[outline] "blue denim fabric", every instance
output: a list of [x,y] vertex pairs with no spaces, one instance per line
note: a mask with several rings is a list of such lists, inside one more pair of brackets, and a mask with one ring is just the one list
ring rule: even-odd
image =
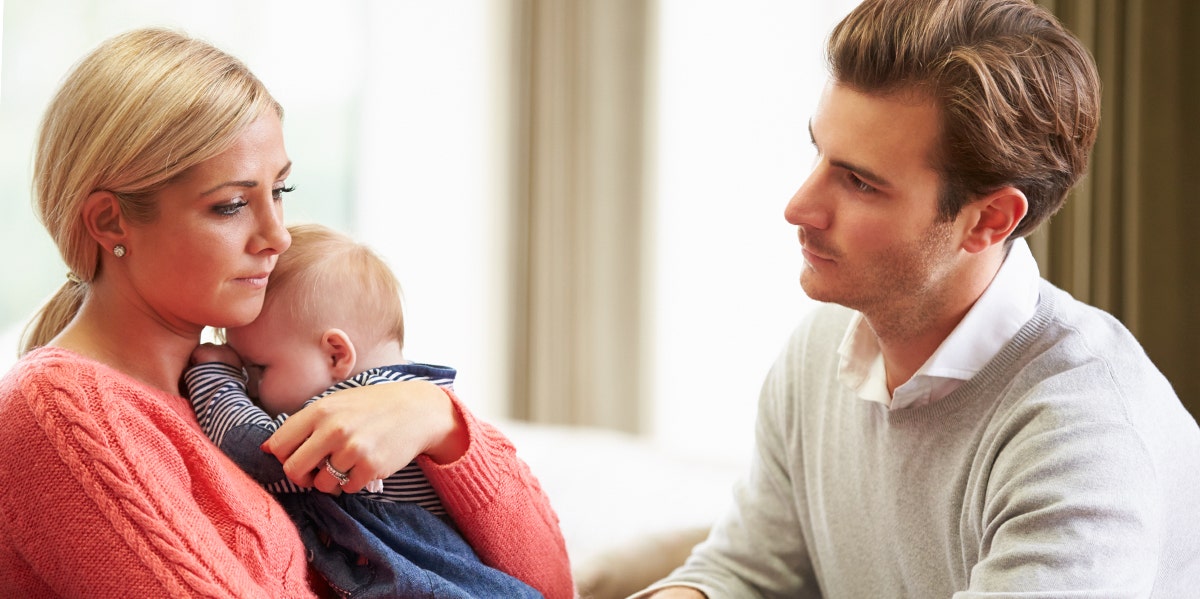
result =
[[335,496],[313,492],[276,495],[297,526],[314,566],[339,594],[357,599],[394,598],[541,598],[541,594],[516,578],[483,564],[453,526],[414,503],[389,503],[368,500],[351,494]]
[[248,423],[235,426],[226,432],[220,449],[242,469],[261,485],[266,486],[287,479],[281,463],[274,455],[264,452],[260,447],[274,432],[255,423]]

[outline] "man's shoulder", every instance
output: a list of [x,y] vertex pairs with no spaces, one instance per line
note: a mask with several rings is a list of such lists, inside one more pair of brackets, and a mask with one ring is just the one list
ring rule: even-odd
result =
[[1074,299],[1066,292],[1047,286],[1043,291],[1053,303],[1053,310],[1039,336],[1026,347],[1026,356],[1017,370],[1008,372],[1005,377],[1009,397],[1013,399],[1012,408],[1030,411],[1049,421],[1054,428],[1070,423],[1117,423],[1130,426],[1147,436],[1172,427],[1166,423],[1182,421],[1185,425],[1181,433],[1186,437],[1196,439],[1196,424],[1183,406],[1172,386],[1147,355],[1137,340],[1123,324],[1107,312]]
[[1107,312],[1078,300],[1066,292],[1047,284],[1042,290],[1052,298],[1054,309],[1046,329],[1045,339],[1039,356],[1048,368],[1076,375],[1093,383],[1113,389],[1131,388],[1157,392],[1163,387],[1174,398],[1174,393],[1161,373],[1146,354],[1140,343],[1123,323]]

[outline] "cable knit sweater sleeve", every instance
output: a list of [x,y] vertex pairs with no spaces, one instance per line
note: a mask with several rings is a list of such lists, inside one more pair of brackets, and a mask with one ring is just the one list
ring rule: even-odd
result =
[[574,596],[570,565],[557,517],[540,485],[526,464],[518,458],[510,441],[494,427],[475,418],[450,391],[446,390],[464,419],[469,432],[469,447],[466,454],[451,464],[439,465],[425,456],[418,458],[421,466],[440,496],[453,520],[484,563],[508,573],[534,587],[548,599],[567,599]]
[[26,355],[0,383],[0,530],[0,597],[311,597],[302,545],[290,520],[267,493],[237,469],[203,436],[185,399],[150,389],[112,369],[61,349],[41,349]]

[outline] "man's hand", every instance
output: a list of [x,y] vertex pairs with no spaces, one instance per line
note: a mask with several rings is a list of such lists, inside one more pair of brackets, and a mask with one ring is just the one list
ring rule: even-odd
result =
[[707,599],[706,595],[695,589],[688,587],[668,587],[655,592],[649,599]]
[[197,346],[192,352],[189,364],[192,365],[204,363],[217,362],[223,363],[238,368],[242,368],[243,364],[238,354],[232,348],[227,345],[220,345],[209,343],[204,343]]

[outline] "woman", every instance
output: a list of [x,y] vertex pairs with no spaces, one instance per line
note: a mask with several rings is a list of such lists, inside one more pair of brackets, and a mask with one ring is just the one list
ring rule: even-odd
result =
[[[72,272],[27,333],[24,356],[0,384],[0,596],[130,596],[313,597],[301,541],[283,510],[205,438],[177,385],[204,326],[229,327],[250,323],[261,309],[265,284],[279,254],[290,245],[280,205],[291,168],[282,140],[280,107],[242,63],[207,44],[170,31],[147,29],[114,37],[87,56],[65,80],[44,116],[35,161],[34,188],[38,212]],[[569,566],[556,517],[534,478],[499,432],[474,418],[453,396],[428,383],[412,382],[338,392],[292,418],[263,447],[279,458],[292,481],[328,492],[354,491],[418,458],[459,528],[483,561],[525,581],[548,597],[572,596]],[[340,489],[333,468],[350,475]]]

